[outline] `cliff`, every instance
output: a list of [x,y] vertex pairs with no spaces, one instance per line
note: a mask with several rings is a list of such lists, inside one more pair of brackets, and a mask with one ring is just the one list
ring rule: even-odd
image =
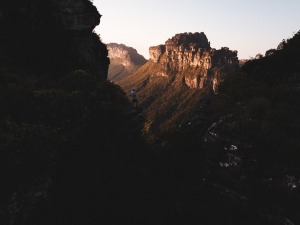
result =
[[[156,47],[150,47],[149,52],[151,61],[161,68],[154,76],[171,76],[171,74],[177,74],[179,73],[184,74],[185,83],[191,88],[201,89],[207,87],[213,87],[214,92],[218,92],[218,86],[224,80],[225,72],[232,69],[237,69],[239,65],[237,54],[237,51],[232,51],[225,47],[218,50],[210,47],[210,43],[203,32],[197,33],[185,33],[177,34],[173,37],[167,40],[164,45],[154,46]],[[193,72],[187,72],[188,69],[193,69]]]
[[123,44],[111,43],[110,42],[107,46],[108,50],[108,55],[110,59],[110,64],[108,72],[108,79],[112,81],[117,81],[121,79],[127,75],[136,71],[139,67],[147,62],[147,61],[143,56],[138,53],[136,49],[127,46]]
[[[115,107],[112,114],[110,109],[112,98],[118,107],[124,106],[126,102],[120,89],[106,82],[109,61],[107,48],[93,30],[100,22],[101,15],[89,0],[11,0],[1,1],[0,8],[0,123],[1,130],[0,135],[0,181],[1,185],[0,200],[0,224],[7,225],[34,224],[47,224],[50,219],[55,218],[54,224],[60,224],[58,215],[65,215],[66,206],[61,214],[54,213],[59,204],[55,204],[54,209],[48,210],[49,203],[63,186],[60,182],[58,176],[62,175],[62,180],[68,181],[64,184],[71,186],[67,189],[73,190],[79,185],[73,185],[70,179],[81,173],[90,174],[89,167],[90,162],[85,163],[81,160],[85,157],[96,158],[91,154],[91,150],[95,145],[94,140],[99,141],[100,135],[101,150],[111,152],[104,146],[112,146],[104,143],[115,136],[108,132],[108,127],[117,127],[120,131],[120,123],[114,124],[117,119],[122,117]],[[44,212],[50,212],[49,219],[41,215],[42,206],[47,206]],[[76,168],[70,159],[74,160],[81,168],[75,172]],[[78,175],[74,180],[85,183]],[[78,188],[74,195],[79,196],[81,192]],[[66,168],[71,168],[70,174],[66,175]],[[39,218],[45,218],[45,221],[33,221]],[[98,137],[92,138],[96,132]],[[121,148],[114,145],[114,149]],[[74,217],[75,212],[69,217]]]
[[165,44],[151,47],[149,49],[150,58],[147,63],[139,68],[135,73],[131,74],[117,82],[127,94],[134,86],[138,94],[140,108],[141,106],[146,119],[150,121],[146,129],[155,134],[170,129],[176,129],[187,121],[189,116],[199,109],[199,102],[203,102],[205,98],[209,97],[211,93],[221,93],[220,86],[225,80],[228,74],[239,68],[239,63],[237,55],[237,51],[233,51],[226,47],[219,49],[212,48],[206,36],[203,32],[198,32],[194,33],[180,33],[167,40]]
[[15,1],[7,1],[0,6],[0,23],[1,27],[0,36],[0,46],[2,54],[2,62],[9,64],[14,64],[23,69],[32,71],[34,69],[37,73],[54,71],[62,74],[71,70],[81,69],[86,70],[94,74],[98,79],[104,81],[107,77],[107,73],[109,61],[106,47],[100,40],[97,34],[92,32],[95,27],[100,23],[101,16],[94,5],[89,0],[55,0],[41,1],[33,0],[23,1],[17,0]]

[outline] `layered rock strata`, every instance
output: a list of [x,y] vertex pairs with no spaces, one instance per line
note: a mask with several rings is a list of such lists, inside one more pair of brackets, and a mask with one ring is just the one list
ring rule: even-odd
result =
[[150,58],[153,63],[158,64],[160,69],[154,76],[171,76],[171,74],[177,74],[179,73],[184,74],[184,82],[191,88],[195,88],[199,89],[207,87],[211,87],[215,93],[218,92],[218,86],[223,81],[225,73],[229,69],[234,69],[238,68],[239,62],[238,63],[237,51],[232,51],[225,47],[218,50],[210,47],[210,43],[203,32],[197,33],[185,33],[177,34],[173,37],[167,40],[164,45],[154,46],[149,49]]
[[138,53],[136,49],[127,46],[123,44],[111,43],[110,42],[107,46],[108,50],[108,55],[110,59],[110,64],[108,74],[108,79],[112,81],[116,82],[121,79],[127,75],[136,71],[139,67],[147,62],[147,61],[143,56]]

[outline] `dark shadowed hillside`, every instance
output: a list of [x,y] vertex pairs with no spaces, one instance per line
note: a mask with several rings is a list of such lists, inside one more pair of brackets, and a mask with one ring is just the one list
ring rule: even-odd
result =
[[278,44],[277,48],[266,50],[265,56],[258,54],[256,58],[249,61],[243,65],[242,70],[248,73],[252,77],[259,80],[272,84],[280,83],[289,81],[290,82],[299,82],[300,58],[300,54],[299,50],[300,46],[300,32],[298,31],[293,37],[285,40]]
[[[93,32],[94,27],[99,24],[101,15],[89,0],[38,0],[16,1],[1,2],[0,11],[0,144],[0,224],[7,225],[41,224],[92,224],[104,222],[112,223],[122,217],[122,207],[110,208],[118,203],[118,195],[124,195],[123,202],[130,202],[130,198],[135,194],[133,189],[129,189],[135,180],[140,180],[139,167],[145,164],[141,152],[134,152],[138,149],[147,149],[139,135],[139,125],[143,118],[135,118],[127,111],[129,104],[123,91],[117,86],[107,81],[109,61],[107,48],[97,34]],[[129,187],[124,187],[119,183],[130,183]],[[125,154],[124,149],[129,149]]]

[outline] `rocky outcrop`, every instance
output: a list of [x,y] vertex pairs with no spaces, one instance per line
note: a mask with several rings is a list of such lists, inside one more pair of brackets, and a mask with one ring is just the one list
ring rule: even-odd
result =
[[110,42],[107,46],[108,50],[108,55],[110,59],[110,64],[108,72],[108,79],[111,81],[115,82],[121,79],[127,75],[136,71],[139,67],[147,62],[147,61],[143,56],[138,53],[136,49],[127,46],[123,44],[111,43]]
[[[63,161],[63,154],[74,148],[71,144],[71,139],[83,132],[80,139],[88,132],[93,133],[87,127],[90,120],[100,117],[98,111],[95,117],[91,116],[93,111],[89,106],[96,108],[97,102],[105,102],[98,99],[103,96],[108,96],[109,88],[105,84],[109,63],[107,47],[101,42],[99,36],[92,31],[100,22],[101,16],[90,0],[9,0],[0,2],[0,54],[1,106],[1,127],[0,168],[2,172],[0,178],[1,187],[0,198],[0,224],[7,225],[30,224],[37,222],[25,222],[40,209],[40,205],[46,201],[53,183],[56,178],[55,174]],[[97,101],[90,100],[92,91]],[[11,141],[6,142],[6,137],[11,136]],[[13,112],[22,112],[22,117]],[[80,128],[85,124],[84,133]],[[24,107],[33,110],[28,112]],[[76,94],[76,100],[71,100]],[[40,220],[37,224],[44,224]],[[3,124],[7,124],[6,128]]]
[[53,1],[53,5],[55,9],[52,15],[56,18],[56,23],[60,26],[65,30],[76,31],[87,31],[91,32],[100,22],[101,15],[98,12],[95,6],[93,6],[90,2],[86,1],[63,0],[65,1]]
[[109,57],[111,60],[114,59],[118,59],[122,60],[121,64],[125,66],[135,65],[138,66],[145,64],[147,61],[144,57],[137,52],[137,50],[131,47],[129,47],[123,44],[111,43],[110,42],[107,46],[109,53]]
[[1,28],[0,35],[0,49],[5,56],[9,63],[11,63],[10,59],[14,57],[14,63],[22,64],[23,67],[30,70],[33,68],[39,69],[39,73],[47,68],[48,72],[54,71],[57,74],[63,74],[68,71],[72,70],[81,69],[88,71],[95,75],[100,80],[105,80],[107,77],[107,73],[109,61],[106,47],[100,40],[97,34],[92,32],[95,27],[100,23],[101,16],[90,0],[47,0],[42,1],[34,0],[25,1],[17,0],[15,1],[8,1],[0,6],[0,22]]
[[161,54],[162,56],[165,51],[166,51],[166,47],[164,45],[160,45],[158,46],[150,47],[149,50],[149,54],[152,61],[156,63],[159,61]]
[[173,37],[167,40],[164,45],[160,45],[155,47],[150,47],[149,52],[151,61],[160,65],[161,70],[154,75],[159,76],[162,74],[176,74],[180,73],[184,74],[185,83],[191,88],[200,88],[211,87],[214,92],[218,92],[218,86],[223,81],[225,72],[229,69],[234,69],[238,68],[239,64],[237,55],[237,51],[232,51],[225,47],[218,50],[210,47],[210,43],[203,32],[197,33],[185,33],[177,34]]

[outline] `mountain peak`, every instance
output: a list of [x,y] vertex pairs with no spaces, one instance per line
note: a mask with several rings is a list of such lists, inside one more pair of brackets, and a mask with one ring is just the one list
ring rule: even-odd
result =
[[[165,42],[165,45],[160,45],[149,48],[149,52],[151,61],[156,64],[159,69],[154,72],[153,76],[171,76],[178,73],[185,74],[185,83],[192,88],[203,88],[208,86],[212,86],[214,91],[217,92],[217,87],[224,77],[225,73],[225,67],[233,69],[238,67],[237,51],[231,51],[228,47],[223,47],[219,50],[210,47],[210,43],[207,38],[204,32],[196,32],[194,33],[188,32],[177,34]],[[194,69],[193,73],[185,71],[190,69]]]
[[177,34],[171,38],[166,41],[165,44],[167,46],[182,46],[186,47],[191,46],[195,46],[199,48],[211,49],[210,48],[210,44],[204,32],[198,33],[200,32],[191,33],[193,32],[184,32],[186,33],[181,33]]

